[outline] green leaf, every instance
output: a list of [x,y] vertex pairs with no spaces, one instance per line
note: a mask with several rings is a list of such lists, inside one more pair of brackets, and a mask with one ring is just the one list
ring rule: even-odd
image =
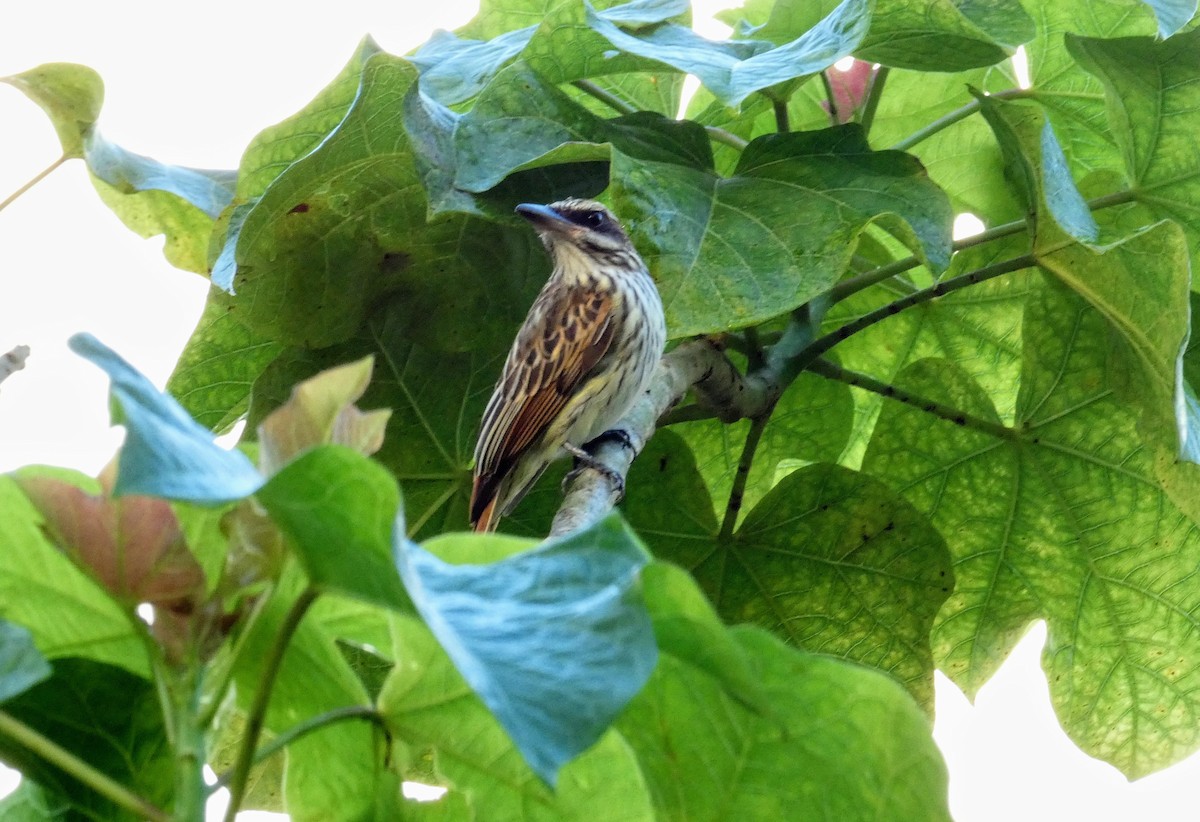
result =
[[1150,207],[1159,218],[1177,220],[1187,231],[1193,244],[1200,238],[1200,212],[1196,205],[1200,192],[1200,162],[1194,153],[1194,135],[1200,124],[1196,103],[1200,98],[1200,29],[1161,42],[1146,38],[1096,39],[1068,36],[1066,46],[1082,67],[1104,83],[1112,132],[1123,155],[1126,175],[1137,200]]
[[[43,519],[11,477],[3,476],[0,480],[0,544],[6,547],[0,554],[0,617],[21,624],[30,630],[41,653],[51,659],[67,656],[82,656],[123,667],[137,674],[148,674],[149,664],[142,644],[127,616],[114,601],[49,542],[42,529]],[[22,475],[36,475],[45,469],[24,469]]]
[[880,4],[871,22],[870,32],[856,52],[858,59],[895,67],[925,71],[958,71],[995,64],[1011,56],[1019,46],[1035,37],[1035,24],[1017,0],[982,3],[964,3],[951,0],[921,0],[917,2]]
[[845,657],[893,673],[926,707],[932,704],[932,659],[927,637],[935,615],[953,585],[949,557],[942,539],[924,518],[875,479],[833,465],[812,465],[789,474],[763,496],[732,535],[722,536],[707,493],[685,445],[661,433],[653,438],[630,472],[625,514],[657,556],[689,569],[727,623],[754,622],[802,648]]
[[1113,382],[1130,403],[1145,410],[1152,422],[1164,431],[1171,451],[1177,454],[1186,440],[1181,361],[1190,331],[1190,287],[1189,252],[1184,232],[1177,223],[1165,221],[1149,227],[1127,240],[1096,250],[1073,243],[1055,252],[1039,254],[1039,265],[1075,291],[1103,315],[1122,344],[1116,356],[1126,380]]
[[848,265],[858,239],[867,226],[877,222],[940,270],[949,260],[951,209],[943,193],[930,182],[914,158],[899,152],[871,152],[858,125],[849,125],[818,132],[767,136],[755,141],[743,154],[734,177],[724,179],[705,171],[630,158],[615,152],[612,165],[613,200],[660,286],[671,338],[730,330],[767,320],[824,292]]
[[497,721],[473,693],[427,628],[415,619],[400,617],[395,620],[396,645],[404,650],[406,662],[393,668],[378,702],[392,736],[414,752],[432,752],[435,778],[468,795],[474,808],[486,809],[487,818],[532,820],[595,819],[647,822],[655,819],[643,778],[632,751],[619,734],[609,730],[593,747],[563,767],[553,791],[530,768]]
[[[1099,237],[1099,228],[1086,202],[1075,185],[1065,157],[1048,118],[1038,109],[1025,104],[993,99],[973,89],[985,119],[990,124],[1005,157],[1007,176],[1025,206],[1028,221],[1034,236],[1065,233],[1079,242],[1094,243]],[[1039,217],[1049,216],[1061,231],[1051,232],[1039,227]]]
[[[1200,604],[1189,581],[1200,558],[1200,541],[1193,524],[1156,481],[1154,454],[1138,438],[1135,416],[1114,392],[1108,321],[1062,286],[1050,282],[1031,294],[1024,325],[1024,358],[1014,433],[1008,438],[931,418],[898,402],[885,407],[863,467],[898,489],[946,535],[955,560],[956,590],[939,617],[932,639],[940,666],[971,694],[988,680],[1033,619],[1046,619],[1049,633],[1044,659],[1053,703],[1064,728],[1086,753],[1107,760],[1131,776],[1144,775],[1192,753],[1200,737],[1191,718],[1197,673],[1186,661],[1200,653],[1192,614]],[[915,364],[899,381],[903,387],[994,422],[996,418],[983,394],[947,362]],[[1190,483],[1195,487],[1195,470],[1183,465]]]
[[392,525],[401,501],[394,479],[384,468],[347,447],[327,445],[312,449],[282,468],[255,495],[276,523],[290,536],[311,584],[321,590],[331,590],[389,607],[406,609],[410,606],[390,558]]
[[[647,58],[697,76],[703,84],[728,106],[736,106],[752,93],[798,78],[806,78],[827,68],[839,59],[855,51],[866,34],[874,7],[873,0],[845,0],[828,16],[792,41],[775,48],[762,41],[708,41],[681,25],[667,24],[644,30],[642,21],[629,21],[588,8],[587,23],[621,51]],[[623,22],[637,28],[636,33],[630,33],[620,26]]]
[[[4,711],[159,807],[170,810],[174,781],[174,762],[155,688],[151,683],[124,670],[88,659],[66,658],[55,660],[53,676],[5,703]],[[81,818],[112,820],[139,819],[66,773],[0,735],[0,755],[48,791],[66,799]]]
[[97,121],[102,106],[104,91],[103,81],[94,70],[86,66],[68,63],[47,63],[25,72],[5,77],[0,80],[15,87],[40,106],[49,118],[60,140],[64,157],[77,158],[84,156],[84,139]]
[[228,295],[218,289],[211,289],[202,315],[167,382],[166,389],[198,423],[217,433],[228,431],[247,410],[253,382],[280,352],[283,347],[269,338],[252,333],[238,319],[235,303]]
[[744,627],[732,632],[774,709],[766,717],[750,711],[725,694],[717,680],[688,663],[665,656],[648,685],[623,716],[618,726],[636,752],[652,794],[658,818],[717,822],[730,819],[796,819],[847,822],[886,819],[940,822],[950,819],[945,803],[947,773],[930,735],[928,720],[894,681],[873,671],[820,655],[798,653],[760,630]]
[[467,192],[486,192],[515,171],[568,162],[608,161],[613,147],[632,157],[704,168],[713,166],[708,138],[696,124],[676,121],[646,111],[610,120],[597,117],[533,73],[525,64],[516,64],[498,75],[482,94],[471,111],[459,121],[454,136],[457,167],[454,186]]
[[10,699],[49,677],[51,673],[50,666],[37,650],[29,630],[17,624],[0,619],[0,704]]
[[314,150],[345,117],[359,91],[361,75],[368,60],[381,51],[370,37],[365,37],[338,76],[299,112],[257,134],[243,154],[238,170],[236,196],[238,204],[252,202],[264,193],[273,181],[292,164]]
[[254,492],[262,483],[262,478],[242,453],[222,449],[213,443],[210,433],[198,425],[176,401],[159,391],[126,361],[89,334],[76,334],[69,341],[71,349],[104,370],[112,381],[112,394],[121,407],[127,432],[113,495],[137,494],[200,503],[222,503],[242,498]]
[[[421,615],[466,680],[494,714],[535,772],[550,785],[555,785],[560,768],[595,743],[650,675],[657,655],[651,624],[638,592],[639,575],[648,558],[644,549],[617,515],[583,531],[550,540],[522,553],[487,563],[496,555],[486,544],[503,538],[470,535],[439,538],[426,551],[398,535],[395,551],[402,578]],[[450,564],[439,558],[442,549],[458,556],[469,555],[473,564]]]

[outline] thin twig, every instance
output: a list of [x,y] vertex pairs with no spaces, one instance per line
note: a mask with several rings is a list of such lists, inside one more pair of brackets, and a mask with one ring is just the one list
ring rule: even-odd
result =
[[869,134],[889,71],[888,66],[881,66],[875,70],[867,96],[861,113],[860,124],[865,134]]
[[[915,132],[908,137],[892,145],[890,150],[897,150],[906,151],[912,147],[973,114],[982,107],[982,101],[976,98]],[[993,93],[987,96],[993,99],[1016,99],[1033,97],[1037,94],[1033,90],[1016,88]]]
[[865,314],[830,333],[815,340],[798,355],[801,368],[805,368],[830,349],[857,333],[914,305],[925,302],[963,288],[983,282],[989,279],[1036,265],[1037,257],[1031,253],[984,267],[941,282],[931,287],[913,293]]
[[719,539],[726,539],[732,535],[744,500],[745,489],[754,458],[763,433],[770,418],[772,408],[752,420],[742,449],[731,490],[727,502],[719,534]]
[[825,377],[863,389],[914,407],[934,416],[964,427],[981,431],[1003,439],[1013,439],[1016,435],[1014,430],[998,423],[980,418],[958,409],[917,395],[859,372],[846,369],[823,357],[811,363],[808,370]]
[[581,79],[572,81],[572,85],[623,115],[633,114],[638,111],[637,107],[626,101],[614,93],[600,86],[591,80]]
[[[252,764],[257,765],[294,742],[323,727],[351,719],[364,719],[372,722],[386,730],[383,719],[377,710],[371,706],[351,705],[331,710],[312,717],[284,731],[262,747],[255,753]],[[214,792],[228,785],[233,775],[233,770],[223,773],[209,788],[210,792]]]
[[21,721],[7,712],[0,711],[0,734],[12,740],[51,764],[56,766],[123,809],[139,817],[159,822],[170,822],[170,816],[164,811],[131,791],[126,787]]
[[837,125],[842,122],[839,111],[834,90],[826,69],[826,71],[818,72],[823,85],[829,108],[829,113],[832,124]]
[[29,190],[46,177],[70,158],[64,154],[20,187],[0,203],[0,211],[2,211],[8,206]]
[[749,143],[742,138],[724,129],[714,126],[704,126],[706,131],[712,141],[724,144],[740,151],[745,149]]
[[243,800],[258,740],[265,722],[266,711],[273,691],[274,683],[290,640],[307,611],[319,594],[313,588],[306,588],[295,601],[287,613],[263,664],[262,678],[247,717],[246,726],[230,781],[230,801],[224,822],[233,822]]

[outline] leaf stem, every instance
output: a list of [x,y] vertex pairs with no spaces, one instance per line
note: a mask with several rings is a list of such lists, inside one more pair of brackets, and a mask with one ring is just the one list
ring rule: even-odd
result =
[[809,370],[819,375],[863,389],[914,407],[960,426],[981,431],[1003,439],[1014,439],[1016,435],[1014,430],[998,423],[974,416],[954,407],[933,401],[880,381],[868,375],[844,368],[824,358],[819,358],[810,364]]
[[882,94],[885,83],[890,69],[886,66],[880,66],[875,72],[863,107],[860,122],[864,134],[869,134]]
[[752,419],[741,453],[719,533],[719,539],[728,539],[733,533],[744,499],[745,489],[756,452],[774,407],[773,403],[763,414]]
[[1036,265],[1037,257],[1030,252],[1012,259],[999,262],[941,282],[931,287],[917,291],[865,314],[830,333],[818,338],[798,353],[799,368],[806,368],[831,348],[853,335],[912,306],[987,280],[999,276]]
[[[914,255],[840,281],[828,291],[831,303],[837,303],[862,290],[920,265],[921,261]],[[951,249],[955,252],[1023,232],[1028,228],[1026,220],[1022,219],[996,226],[974,235],[953,242]],[[1088,201],[1087,205],[1093,211],[1128,203],[1137,199],[1137,191],[1129,189],[1108,194]]]
[[772,99],[772,103],[776,122],[777,131],[780,133],[786,133],[790,131],[788,104],[786,100]]
[[108,799],[121,808],[139,817],[159,822],[170,822],[170,817],[166,812],[131,791],[123,785],[5,711],[0,711],[0,733],[62,770]]
[[244,733],[230,780],[230,801],[224,822],[233,822],[244,798],[249,774],[254,758],[254,752],[263,727],[274,684],[289,642],[307,611],[318,596],[318,591],[308,586],[301,593],[287,613],[263,664],[263,671],[259,686],[248,714]]
[[170,678],[168,687],[173,707],[173,743],[175,763],[175,819],[179,822],[188,822],[203,815],[206,796],[203,769],[206,762],[205,739],[206,725],[200,722],[200,704],[202,685],[203,667],[198,660],[194,660],[182,671],[163,671]]
[[623,115],[633,114],[638,111],[636,107],[612,92],[600,86],[591,80],[581,79],[570,82],[573,86],[608,106]]
[[63,164],[66,160],[70,159],[65,153],[20,187],[0,203],[0,211],[2,211],[8,206]]
[[838,125],[841,121],[840,113],[837,106],[836,97],[827,70],[819,72],[824,89],[829,108],[830,119],[833,125]]
[[[286,730],[258,750],[254,755],[252,764],[257,765],[281,750],[312,732],[326,726],[350,719],[365,719],[385,728],[382,717],[376,709],[371,706],[359,705],[351,705],[331,710],[312,717]],[[233,775],[232,769],[221,775],[214,784],[208,788],[211,793],[228,785]]]
[[745,149],[749,145],[747,141],[728,131],[719,127],[713,126],[703,126],[712,141],[724,144],[740,151]]
[[[892,145],[889,149],[894,150],[906,151],[921,142],[973,114],[981,108],[982,102],[978,99],[974,99],[959,108],[947,114],[915,132],[908,137]],[[1013,88],[991,94],[987,96],[993,99],[1015,99],[1034,97],[1036,93],[1029,89]]]

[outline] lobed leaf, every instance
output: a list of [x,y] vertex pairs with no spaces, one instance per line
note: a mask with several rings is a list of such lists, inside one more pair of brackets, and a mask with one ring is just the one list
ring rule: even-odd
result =
[[871,152],[858,126],[848,125],[813,133],[764,136],[745,151],[733,177],[725,179],[697,169],[633,159],[616,152],[612,164],[613,200],[631,230],[632,237],[657,280],[667,316],[670,337],[734,330],[769,319],[824,292],[838,279],[850,261],[856,243],[867,226],[877,221],[940,271],[949,260],[951,210],[944,194],[932,184],[914,159],[899,152]]
[[638,755],[659,818],[709,821],[736,819],[876,820],[881,819],[948,820],[945,767],[929,733],[928,721],[893,680],[867,669],[820,655],[799,653],[757,628],[733,628],[732,635],[770,701],[771,713],[762,716],[735,702],[708,673],[687,662],[665,655],[647,686],[622,717],[618,727]]
[[[1198,606],[1191,584],[1200,548],[1194,524],[1157,482],[1154,454],[1138,437],[1135,416],[1114,394],[1108,322],[1094,309],[1060,285],[1048,283],[1031,294],[1024,325],[1024,357],[1015,424],[1009,437],[931,419],[915,409],[895,403],[884,408],[863,467],[900,491],[948,537],[958,584],[933,630],[934,648],[941,667],[971,694],[989,678],[1033,619],[1046,618],[1050,635],[1044,657],[1054,706],[1065,729],[1087,753],[1109,761],[1131,776],[1146,774],[1188,755],[1200,742],[1194,723],[1200,651],[1191,614]],[[900,379],[902,386],[991,422],[997,419],[981,392],[948,364],[929,361],[912,366]]]

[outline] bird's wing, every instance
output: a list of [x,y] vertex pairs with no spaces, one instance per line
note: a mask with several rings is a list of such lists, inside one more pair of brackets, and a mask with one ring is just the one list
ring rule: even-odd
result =
[[612,293],[608,290],[575,288],[547,291],[536,301],[514,344],[495,392],[485,412],[476,454],[475,480],[471,500],[471,520],[476,523],[497,494],[501,483],[523,452],[539,439],[611,346],[615,329]]

